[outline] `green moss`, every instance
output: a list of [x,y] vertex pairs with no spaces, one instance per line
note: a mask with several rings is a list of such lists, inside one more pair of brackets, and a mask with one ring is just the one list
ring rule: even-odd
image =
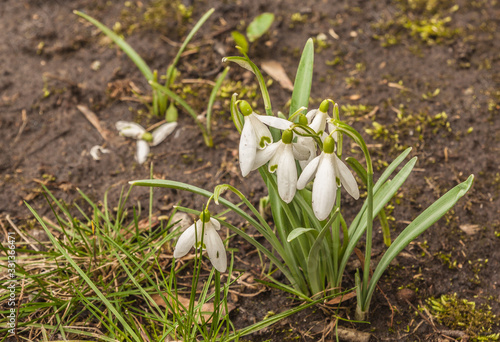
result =
[[492,334],[494,328],[500,325],[499,318],[491,312],[491,307],[485,304],[477,306],[475,302],[469,301],[465,299],[459,299],[456,294],[451,295],[444,295],[437,299],[432,297],[426,301],[427,307],[429,311],[439,323],[451,329],[463,331],[476,341],[486,341],[484,340],[496,341],[500,339],[500,333]]

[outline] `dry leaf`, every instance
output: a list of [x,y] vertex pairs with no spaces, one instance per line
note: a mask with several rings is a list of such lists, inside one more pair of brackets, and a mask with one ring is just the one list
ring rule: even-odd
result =
[[293,85],[282,66],[279,62],[273,60],[270,60],[262,62],[261,67],[266,73],[279,83],[281,87],[288,90],[293,91]]
[[333,298],[324,304],[330,305],[333,305],[341,303],[350,299],[356,296],[356,291],[352,291],[342,296],[338,296]]
[[[214,310],[213,303],[206,303],[202,305],[202,315],[205,321],[205,322],[209,322],[212,314]],[[151,297],[157,305],[167,307],[166,303],[160,295],[154,293]],[[191,299],[183,297],[178,295],[177,299],[179,303],[183,306],[187,308],[189,305]],[[169,293],[164,293],[163,296],[169,300],[171,305],[176,304],[172,297],[167,294]],[[228,308],[231,312],[236,306],[228,302]],[[224,306],[221,306],[221,315],[225,315],[225,311]],[[194,306],[198,305],[198,301],[195,301]],[[201,324],[201,318],[199,317],[198,323]]]
[[76,105],[79,110],[96,129],[102,137],[104,140],[108,141],[111,135],[110,131],[107,130],[103,128],[102,127],[98,118],[95,113],[90,110],[87,106],[81,105]]
[[468,235],[473,235],[479,232],[481,228],[480,227],[478,224],[463,224],[465,225],[460,225],[459,228]]

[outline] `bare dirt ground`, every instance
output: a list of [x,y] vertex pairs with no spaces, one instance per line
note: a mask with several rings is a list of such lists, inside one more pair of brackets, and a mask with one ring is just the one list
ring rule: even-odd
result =
[[[394,199],[391,226],[393,237],[440,195],[472,174],[476,176],[474,187],[455,208],[408,247],[382,279],[371,306],[370,325],[345,323],[341,326],[372,333],[372,340],[433,340],[464,337],[456,331],[471,331],[431,320],[429,313],[421,310],[428,298],[456,294],[460,298],[489,306],[490,313],[500,315],[499,285],[500,281],[500,4],[493,0],[463,1],[257,1],[253,4],[240,1],[186,1],[193,14],[182,12],[177,1],[114,1],[80,0],[69,1],[5,0],[0,5],[0,218],[4,227],[9,227],[8,219],[27,231],[35,223],[22,201],[27,201],[42,215],[51,215],[40,184],[71,205],[80,200],[77,187],[98,202],[107,190],[114,200],[129,180],[149,178],[149,162],[139,166],[134,160],[135,142],[119,137],[114,125],[117,120],[137,121],[146,127],[157,122],[134,95],[133,88],[148,96],[148,85],[133,63],[95,28],[72,13],[76,8],[117,29],[153,69],[164,71],[177,52],[178,45],[200,16],[212,6],[216,10],[180,61],[175,87],[203,115],[211,88],[210,84],[223,69],[222,57],[237,54],[230,33],[262,12],[273,12],[277,17],[269,33],[250,46],[249,56],[259,65],[268,59],[279,62],[293,81],[301,50],[309,36],[316,39],[315,71],[311,107],[317,106],[323,98],[333,98],[341,107],[341,116],[365,134],[379,169],[393,160],[404,147],[413,147],[412,155],[419,157],[417,168]],[[263,106],[256,92],[255,79],[241,68],[233,65],[215,106],[214,148],[207,147],[191,118],[180,109],[179,128],[166,142],[152,149],[155,177],[186,182],[210,190],[220,183],[231,183],[257,202],[266,190],[256,172],[244,180],[239,173],[237,154],[239,136],[230,120],[227,94],[247,92],[243,97]],[[331,340],[335,337],[329,332],[335,308],[318,308],[300,313],[247,339],[252,341]],[[239,298],[232,317],[238,327],[261,319],[268,313],[293,303],[277,290],[266,289],[256,296]],[[167,216],[175,203],[200,209],[203,199],[171,190],[155,190],[154,213]],[[258,260],[244,259],[251,247],[236,239],[228,244],[241,250],[241,268],[258,277]],[[270,88],[274,108],[286,112],[290,92],[275,82]],[[100,133],[76,106],[85,106],[95,113],[103,128]],[[97,161],[89,156],[90,147],[103,144],[112,151]],[[133,189],[131,205],[139,201],[147,207],[148,189]],[[355,306],[354,300],[345,302],[338,315],[352,319]],[[381,234],[375,234],[374,259],[384,251]],[[353,267],[346,276],[346,288],[353,285]],[[346,147],[346,152],[359,157],[359,150]],[[490,333],[500,332],[496,319]]]

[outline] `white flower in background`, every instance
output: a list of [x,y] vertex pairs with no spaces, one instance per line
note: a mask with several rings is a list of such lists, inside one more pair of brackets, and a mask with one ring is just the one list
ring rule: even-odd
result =
[[355,178],[347,167],[337,156],[334,152],[335,146],[335,140],[329,135],[324,142],[324,149],[322,153],[311,161],[304,169],[297,182],[297,189],[302,189],[306,186],[308,182],[315,178],[312,189],[312,206],[316,217],[320,220],[326,219],[331,212],[335,203],[336,197],[337,183],[337,177],[340,181],[340,183],[353,198],[359,199],[359,190]]
[[242,129],[239,147],[239,161],[241,172],[244,177],[249,174],[255,161],[257,151],[263,149],[272,142],[272,137],[271,133],[266,125],[281,129],[288,129],[292,123],[287,120],[271,116],[255,114],[247,101],[241,101],[240,105],[240,109],[244,117],[244,124]]
[[225,272],[227,268],[227,260],[225,248],[221,238],[217,232],[220,228],[220,223],[211,217],[207,209],[200,215],[200,219],[184,231],[179,238],[175,247],[173,256],[176,258],[184,257],[191,249],[193,247],[197,248],[196,243],[201,244],[203,236],[203,249],[207,249],[208,256],[213,266],[221,273]]
[[268,170],[272,173],[276,172],[277,176],[278,193],[283,201],[290,204],[296,192],[297,176],[297,170],[292,146],[293,132],[290,130],[285,130],[280,141],[272,144],[262,150],[257,151],[254,164],[251,170],[254,170],[264,165],[269,161]]
[[172,122],[163,124],[152,131],[151,133],[146,131],[143,127],[136,123],[124,121],[118,121],[115,125],[120,135],[132,138],[137,139],[137,150],[135,158],[138,163],[141,164],[145,162],[150,150],[150,146],[155,146],[162,142],[169,135],[173,132],[177,125],[177,122]]

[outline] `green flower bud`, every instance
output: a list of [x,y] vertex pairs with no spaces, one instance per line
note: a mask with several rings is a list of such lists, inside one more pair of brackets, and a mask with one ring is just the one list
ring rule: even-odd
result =
[[290,144],[292,142],[293,136],[293,132],[290,130],[288,129],[284,131],[282,135],[282,142],[286,144]]
[[324,113],[328,112],[330,103],[328,100],[324,100],[324,102],[323,100],[319,107],[319,110]]
[[207,210],[209,209],[205,209],[200,215],[200,220],[205,223],[208,223],[210,220],[210,216],[211,218],[210,212]]
[[240,109],[240,110],[244,116],[247,116],[253,113],[253,110],[249,103],[246,101],[242,100],[239,105]]
[[147,142],[151,142],[153,141],[153,137],[151,133],[150,132],[146,132],[142,135],[141,139],[147,141]]
[[331,154],[334,152],[335,148],[335,141],[332,136],[327,136],[329,137],[326,137],[323,143],[323,152],[326,153]]
[[303,125],[307,126],[308,124],[308,120],[306,116],[307,115],[301,114],[300,113],[298,123],[302,125]]

